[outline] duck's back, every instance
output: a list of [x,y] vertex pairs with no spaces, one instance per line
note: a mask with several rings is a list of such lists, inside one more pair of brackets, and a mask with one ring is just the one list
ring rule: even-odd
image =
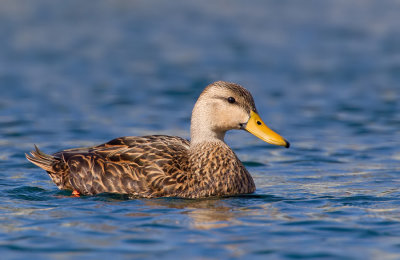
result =
[[137,137],[121,137],[104,144],[92,147],[71,149],[58,152],[50,156],[38,151],[32,153],[31,161],[46,170],[60,189],[73,189],[82,194],[96,194],[105,192],[136,195],[143,197],[176,196],[183,190],[187,175],[189,142],[179,137],[160,135]]

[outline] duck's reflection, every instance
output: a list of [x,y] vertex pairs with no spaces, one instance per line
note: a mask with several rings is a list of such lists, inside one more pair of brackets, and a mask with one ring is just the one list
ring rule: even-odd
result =
[[[205,230],[224,227],[231,225],[232,221],[237,213],[232,211],[232,206],[222,200],[211,199],[209,200],[190,200],[168,199],[151,199],[143,201],[149,210],[145,212],[132,212],[127,214],[128,216],[137,217],[148,217],[162,214],[159,209],[179,209],[178,213],[190,217],[186,219],[193,228],[201,230]],[[154,211],[150,209],[155,209]]]
[[[241,196],[237,198],[222,198],[194,200],[170,199],[157,199],[141,200],[147,208],[146,212],[132,212],[127,214],[128,216],[137,217],[148,217],[162,214],[159,209],[178,209],[177,213],[188,217],[183,221],[188,221],[190,226],[195,229],[202,230],[206,230],[241,225],[243,221],[252,218],[256,220],[261,217],[263,220],[270,219],[286,219],[289,217],[278,211],[270,202],[279,198],[271,196],[268,200],[272,201],[265,203],[257,203],[256,208],[249,205],[249,200],[260,199],[255,196]],[[168,212],[168,214],[173,214],[172,212]],[[264,200],[266,198],[260,198]]]

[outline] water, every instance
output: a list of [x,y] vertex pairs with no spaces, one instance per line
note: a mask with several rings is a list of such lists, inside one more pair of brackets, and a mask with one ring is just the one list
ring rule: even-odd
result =
[[[400,259],[400,36],[399,1],[389,1],[168,1],[10,1],[1,1],[0,16],[0,214],[0,251],[2,259],[65,259],[81,257],[88,259],[110,258],[127,259],[138,258],[237,259]],[[71,198],[69,192],[59,191],[44,172],[26,161],[24,154],[36,144],[47,153],[68,148],[98,144],[119,136],[159,133],[189,137],[190,113],[195,100],[205,85],[216,80],[232,81],[245,85],[253,94],[263,120],[290,141],[292,148],[273,147],[242,131],[231,131],[226,139],[253,175],[257,186],[256,194],[229,198],[198,200],[166,199],[132,199],[118,195]]]

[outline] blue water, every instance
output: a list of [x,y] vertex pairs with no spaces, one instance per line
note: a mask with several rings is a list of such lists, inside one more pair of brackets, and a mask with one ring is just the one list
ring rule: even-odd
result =
[[[8,0],[0,3],[0,259],[135,259],[343,259],[400,259],[400,4],[397,0],[264,1],[153,1]],[[106,195],[72,198],[70,192],[59,191],[44,171],[27,162],[23,155],[36,144],[44,151],[49,153],[68,148],[98,144],[119,136],[153,134],[167,134],[189,138],[190,114],[195,100],[205,86],[216,79],[241,83],[253,93],[260,114],[266,123],[290,141],[291,149],[271,146],[243,131],[231,131],[226,139],[252,174],[258,187],[255,194],[230,198],[199,200],[167,199],[132,199],[119,195]]]

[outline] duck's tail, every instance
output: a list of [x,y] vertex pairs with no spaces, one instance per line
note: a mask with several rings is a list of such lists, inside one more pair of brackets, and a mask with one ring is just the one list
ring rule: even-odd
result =
[[34,164],[39,167],[49,172],[54,172],[54,167],[53,169],[54,164],[60,161],[60,159],[50,155],[46,154],[39,150],[39,149],[35,144],[35,150],[30,152],[30,154],[25,154],[27,159]]
[[68,166],[65,162],[63,156],[59,157],[46,154],[39,150],[39,149],[35,144],[35,150],[29,154],[25,154],[27,159],[34,164],[48,172],[49,175],[55,184],[61,189],[73,189],[69,182],[69,170]]

